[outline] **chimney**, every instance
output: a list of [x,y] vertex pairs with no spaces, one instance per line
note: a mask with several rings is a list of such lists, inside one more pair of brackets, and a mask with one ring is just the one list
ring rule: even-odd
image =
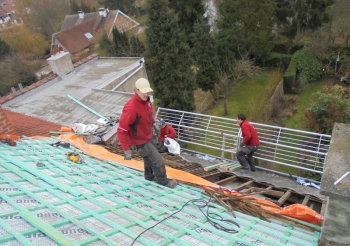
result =
[[12,125],[8,119],[3,108],[0,107],[0,134],[6,134],[17,135],[15,128]]
[[80,11],[78,11],[79,18],[82,19],[84,18],[84,13],[81,9]]
[[107,15],[107,13],[106,9],[102,8],[99,8],[98,10],[100,15],[104,17],[108,16]]
[[54,54],[49,58],[47,60],[53,72],[57,74],[60,78],[61,77],[73,71],[74,69],[74,67],[69,52],[61,51],[59,52]]

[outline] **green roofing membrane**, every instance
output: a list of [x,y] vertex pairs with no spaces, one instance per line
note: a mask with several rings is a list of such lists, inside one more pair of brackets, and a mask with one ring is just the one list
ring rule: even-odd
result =
[[[15,147],[0,142],[0,245],[9,245],[131,245],[233,245],[237,246],[252,245],[317,245],[321,233],[306,230],[289,224],[274,220],[270,222],[237,212],[235,212],[236,218],[219,204],[215,203],[198,188],[180,183],[174,190],[143,179],[143,173],[113,162],[101,160],[87,155],[72,146],[68,149],[61,146],[55,147],[49,144],[57,142],[57,138],[37,139],[27,138],[19,141]],[[84,160],[82,164],[73,163],[65,156],[67,151],[76,151],[82,154]]]

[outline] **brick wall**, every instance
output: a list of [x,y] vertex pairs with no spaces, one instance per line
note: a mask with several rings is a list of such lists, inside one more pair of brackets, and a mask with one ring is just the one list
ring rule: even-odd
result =
[[17,135],[17,134],[14,127],[12,126],[5,113],[1,107],[0,105],[0,134],[10,134]]

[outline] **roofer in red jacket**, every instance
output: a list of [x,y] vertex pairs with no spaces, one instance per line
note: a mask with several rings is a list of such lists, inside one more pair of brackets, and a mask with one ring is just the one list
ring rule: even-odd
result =
[[167,124],[166,124],[165,120],[161,118],[159,121],[160,133],[160,142],[158,145],[158,149],[160,152],[164,152],[168,151],[168,148],[165,146],[164,145],[165,138],[167,137],[172,139],[175,140],[176,136],[176,132],[174,128],[171,125]]
[[150,86],[148,79],[141,78],[136,81],[134,90],[135,94],[128,101],[124,106],[122,113],[120,117],[119,124],[117,131],[119,141],[124,152],[124,160],[131,160],[132,158],[131,146],[135,146],[139,151],[140,156],[144,159],[144,175],[145,179],[150,181],[155,180],[158,184],[173,188],[177,185],[177,181],[172,179],[167,178],[165,166],[159,153],[152,139],[154,123],[153,112],[153,106],[150,100],[149,94],[153,91]]
[[246,119],[246,116],[243,114],[238,114],[237,117],[237,121],[240,126],[242,132],[243,140],[237,153],[237,158],[242,167],[243,170],[249,170],[249,169],[254,172],[256,171],[253,155],[256,150],[257,152],[260,142],[257,132],[253,125],[249,123]]

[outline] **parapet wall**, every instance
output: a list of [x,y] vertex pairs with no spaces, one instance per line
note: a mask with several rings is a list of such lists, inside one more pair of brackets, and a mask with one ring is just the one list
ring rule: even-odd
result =
[[332,134],[331,142],[328,153],[324,173],[321,182],[321,194],[329,196],[325,213],[325,219],[322,228],[321,236],[319,245],[324,246],[333,245],[337,245],[341,246],[346,245],[350,245],[350,238],[349,234],[350,222],[350,174],[339,180],[343,175],[350,171],[350,124],[335,123]]

